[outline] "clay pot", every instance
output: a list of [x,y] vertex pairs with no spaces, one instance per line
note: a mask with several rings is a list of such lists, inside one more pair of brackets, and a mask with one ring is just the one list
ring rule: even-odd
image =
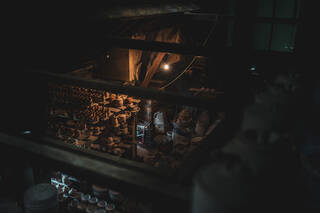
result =
[[111,103],[116,100],[117,97],[116,94],[111,94],[110,99]]
[[119,96],[114,100],[114,105],[118,107],[119,107],[123,106],[124,102],[122,98]]
[[130,104],[133,103],[133,98],[132,97],[128,97],[126,100],[126,103]]
[[116,191],[110,190],[109,191],[109,195],[110,199],[114,201],[115,202],[120,202],[123,198],[122,194]]
[[[108,190],[107,188],[102,186],[96,185],[92,185],[93,194],[97,197],[102,198],[107,196]],[[99,207],[104,207],[105,205],[102,206],[102,204],[105,204],[105,201],[99,201],[98,204]]]
[[166,122],[165,113],[160,111],[155,113],[154,112],[153,119],[154,117],[154,122],[155,132],[158,134],[164,134],[166,129]]
[[112,126],[117,127],[119,126],[119,124],[118,120],[116,116],[112,116],[110,119]]
[[184,110],[181,111],[178,116],[176,123],[181,126],[187,126],[192,124],[192,117],[189,111],[184,109]]
[[195,127],[195,132],[197,136],[202,136],[206,133],[205,132],[209,125],[209,113],[206,111],[205,111],[201,113]]
[[121,123],[126,123],[127,116],[125,115],[127,114],[120,114],[118,117],[118,121]]

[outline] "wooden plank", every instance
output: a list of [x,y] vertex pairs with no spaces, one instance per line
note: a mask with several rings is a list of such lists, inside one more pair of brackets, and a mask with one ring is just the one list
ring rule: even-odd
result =
[[150,81],[150,83],[161,84],[166,83],[162,80],[151,79],[153,80]]
[[38,158],[41,162],[41,158],[51,160],[56,162],[68,169],[73,168],[78,169],[82,173],[84,177],[89,175],[102,182],[114,180],[121,182],[119,186],[123,190],[128,191],[129,186],[131,193],[139,193],[139,196],[146,198],[150,197],[162,197],[171,199],[172,198],[180,200],[189,200],[190,189],[181,185],[166,182],[162,178],[149,175],[147,173],[141,172],[105,162],[95,158],[91,158],[82,154],[69,151],[46,144],[42,142],[36,142],[32,139],[15,136],[0,132],[0,144],[24,151],[32,154],[33,158]]
[[137,162],[127,159],[112,155],[111,154],[94,151],[92,150],[79,148],[71,144],[68,144],[62,141],[57,140],[47,137],[45,137],[41,140],[48,144],[52,145],[56,147],[59,147],[65,150],[69,150],[73,152],[77,152],[85,155],[91,157],[97,157],[101,160],[103,161],[110,162],[115,165],[120,165],[120,166],[140,171],[142,171],[149,174],[156,175],[159,177],[165,178],[167,179],[172,178],[173,171],[172,171],[168,169],[161,169],[150,166],[141,162]]

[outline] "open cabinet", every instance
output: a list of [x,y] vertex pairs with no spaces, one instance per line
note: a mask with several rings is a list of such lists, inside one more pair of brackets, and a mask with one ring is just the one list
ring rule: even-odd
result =
[[[85,196],[97,196],[102,206],[104,200],[109,204],[106,209],[123,212],[182,212],[188,210],[191,192],[191,182],[193,175],[208,157],[211,150],[223,145],[228,129],[228,108],[225,107],[227,99],[222,87],[216,88],[210,84],[208,61],[218,53],[218,49],[212,51],[206,45],[216,25],[216,16],[209,14],[205,21],[194,14],[183,13],[195,9],[191,7],[182,12],[129,20],[110,20],[105,28],[112,27],[108,34],[104,34],[104,29],[96,28],[97,41],[87,41],[88,48],[87,57],[73,69],[64,68],[30,69],[21,73],[18,83],[19,91],[7,91],[14,101],[8,107],[8,119],[4,119],[1,126],[0,143],[6,153],[4,159],[10,159],[15,166],[21,161],[14,158],[18,155],[25,160],[32,169],[32,183],[48,182],[55,186],[58,191],[61,211],[83,211],[72,207]],[[192,27],[198,23],[198,28],[188,29],[188,24],[178,25],[192,19]],[[196,29],[203,29],[198,31],[190,37],[190,32]],[[97,21],[96,26],[101,26],[101,22]],[[14,181],[20,179],[15,175]],[[27,168],[22,166],[22,172]],[[21,192],[26,188],[21,186]]]

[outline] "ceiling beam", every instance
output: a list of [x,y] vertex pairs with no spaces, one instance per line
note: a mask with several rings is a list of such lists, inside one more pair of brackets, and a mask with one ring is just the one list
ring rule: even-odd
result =
[[127,18],[144,17],[159,15],[174,14],[181,13],[189,11],[200,10],[199,6],[196,5],[192,3],[169,3],[147,4],[140,4],[136,3],[136,4],[129,6],[131,5],[125,6],[112,6],[107,8],[109,9],[104,9],[91,19],[98,20],[107,20]]
[[163,52],[181,54],[187,55],[204,56],[209,56],[211,52],[210,52],[208,48],[199,46],[190,45],[174,43],[161,42],[155,41],[140,40],[132,39],[116,38],[112,38],[108,37],[105,41],[103,45],[104,46],[108,48],[111,47],[117,47],[122,48],[135,49],[147,51]]

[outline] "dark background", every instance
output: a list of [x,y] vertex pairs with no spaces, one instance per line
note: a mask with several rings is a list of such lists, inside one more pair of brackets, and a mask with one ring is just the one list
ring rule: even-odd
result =
[[[2,71],[1,86],[2,108],[1,113],[3,123],[9,128],[27,125],[31,122],[36,123],[41,123],[42,116],[34,116],[44,107],[40,104],[30,104],[46,98],[39,90],[40,79],[31,76],[25,71],[34,70],[46,70],[56,72],[68,72],[89,58],[95,50],[99,48],[105,34],[108,30],[108,24],[103,22],[93,22],[90,18],[102,10],[116,7],[149,4],[158,5],[167,2],[180,2],[178,1],[133,1],[105,1],[104,3],[80,2],[64,4],[52,1],[34,4],[17,2],[5,8],[4,31],[5,67]],[[273,1],[272,8],[261,6],[261,2],[270,2],[272,1],[253,0],[239,1],[233,0],[225,1],[221,0],[215,1],[198,0],[193,2],[199,5],[202,12],[218,13],[223,17],[219,21],[213,38],[208,41],[208,47],[212,49],[214,53],[209,58],[211,69],[208,73],[208,83],[218,87],[222,84],[227,93],[232,94],[232,100],[228,106],[233,107],[233,103],[237,103],[239,112],[251,100],[250,91],[259,82],[252,78],[250,68],[253,64],[262,79],[272,79],[275,74],[281,72],[300,72],[304,74],[305,89],[311,92],[314,79],[311,68],[305,68],[312,63],[303,63],[303,59],[310,59],[308,50],[310,39],[305,39],[309,25],[305,17],[311,13],[305,12],[307,7],[302,0],[300,6],[294,5],[293,13],[285,9],[281,14],[277,8],[292,8],[293,1]],[[292,49],[285,49],[286,36],[292,36],[296,39],[290,39]],[[305,93],[306,103],[310,98],[310,93]],[[287,29],[295,29],[294,33]],[[200,32],[194,29],[194,33]],[[262,46],[267,43],[266,47]]]

